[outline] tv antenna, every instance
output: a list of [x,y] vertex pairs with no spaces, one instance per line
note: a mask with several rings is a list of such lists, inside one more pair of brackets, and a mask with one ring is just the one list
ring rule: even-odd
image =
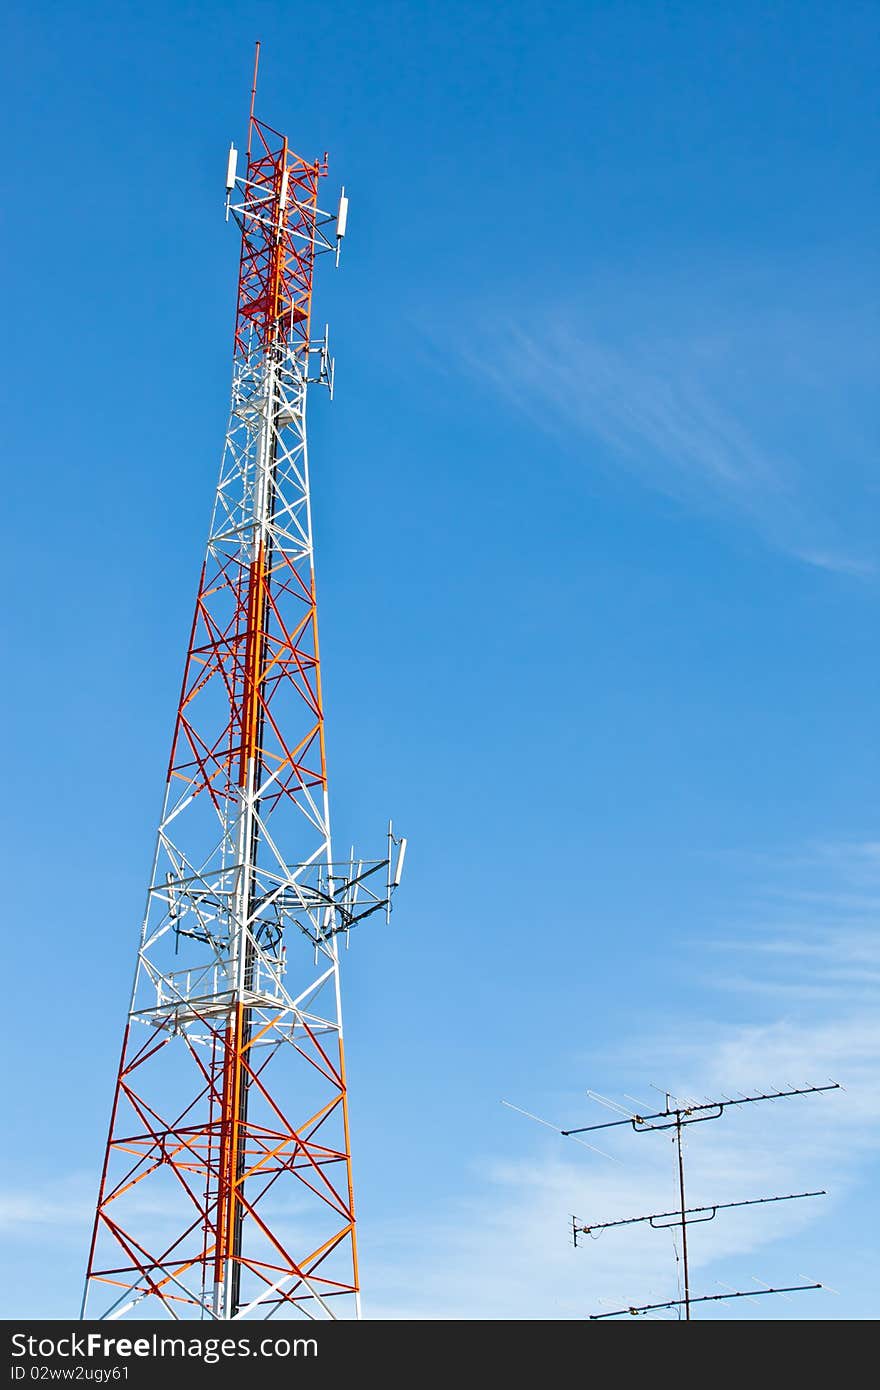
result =
[[[667,1092],[664,1110],[647,1114],[637,1113],[618,1119],[558,1132],[571,1138],[628,1125],[636,1134],[674,1130],[678,1175],[679,1205],[677,1209],[601,1223],[579,1224],[576,1217],[572,1217],[572,1241],[577,1248],[579,1235],[596,1237],[597,1233],[608,1229],[647,1223],[654,1229],[681,1228],[684,1298],[590,1314],[591,1320],[646,1314],[662,1309],[683,1308],[686,1321],[691,1319],[691,1305],[740,1298],[782,1294],[822,1288],[822,1283],[812,1282],[778,1288],[771,1287],[696,1296],[691,1293],[688,1258],[688,1227],[713,1220],[719,1211],[815,1197],[826,1195],[824,1190],[754,1198],[690,1208],[686,1206],[682,1130],[689,1125],[719,1119],[726,1109],[762,1102],[841,1089],[839,1082],[829,1082],[820,1086],[808,1085],[779,1091],[694,1103],[671,1103],[675,1099]],[[606,1099],[588,1091],[591,1098],[609,1104]]]
[[665,1108],[659,1111],[627,1113],[625,1108],[592,1091],[587,1092],[588,1096],[620,1114],[620,1118],[592,1125],[564,1129],[507,1101],[501,1103],[606,1157],[613,1157],[581,1137],[628,1125],[636,1134],[673,1130],[677,1161],[679,1205],[676,1209],[605,1222],[581,1223],[572,1215],[571,1236],[576,1248],[579,1236],[596,1239],[604,1230],[647,1223],[652,1229],[681,1229],[683,1281],[683,1297],[655,1303],[627,1307],[590,1315],[591,1321],[628,1315],[649,1315],[658,1310],[684,1309],[685,1320],[691,1320],[692,1305],[819,1289],[827,1286],[817,1281],[779,1287],[768,1287],[698,1295],[691,1292],[688,1256],[688,1231],[690,1226],[713,1220],[719,1211],[813,1198],[826,1195],[824,1190],[751,1198],[687,1208],[685,1194],[685,1171],[682,1132],[689,1125],[719,1119],[726,1110],[751,1104],[842,1089],[840,1083],[830,1081],[826,1084],[791,1087],[783,1090],[694,1102],[677,1101],[669,1092],[665,1093]]

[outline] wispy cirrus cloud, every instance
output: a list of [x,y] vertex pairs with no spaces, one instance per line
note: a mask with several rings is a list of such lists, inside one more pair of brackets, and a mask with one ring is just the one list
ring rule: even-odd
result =
[[592,443],[591,466],[621,467],[645,485],[685,505],[734,518],[758,531],[770,545],[815,568],[858,576],[873,575],[878,561],[868,516],[880,521],[880,499],[873,477],[878,440],[877,415],[867,386],[877,387],[877,330],[869,312],[856,316],[808,303],[797,313],[759,304],[748,313],[724,300],[713,303],[713,286],[703,286],[704,314],[647,294],[636,305],[625,295],[612,330],[608,314],[575,304],[522,314],[486,313],[462,358],[468,370],[478,374],[519,411],[566,441]]
[[505,349],[485,357],[483,369],[499,388],[517,397],[526,379],[556,416],[595,436],[633,460],[641,459],[646,446],[655,454],[654,481],[660,489],[677,496],[689,478],[742,492],[744,497],[757,486],[783,492],[784,486],[780,463],[769,455],[747,429],[714,400],[696,373],[668,356],[657,363],[645,346],[625,352],[592,338],[559,321],[537,336],[512,323],[503,329]]
[[[57,1231],[59,1227],[87,1225],[93,1214],[91,1207],[93,1203],[85,1194],[82,1181],[62,1180],[60,1184],[48,1183],[42,1188],[23,1188],[0,1192],[0,1229],[8,1234],[22,1229],[32,1234],[42,1227]],[[68,1190],[68,1196],[59,1195],[58,1187]]]

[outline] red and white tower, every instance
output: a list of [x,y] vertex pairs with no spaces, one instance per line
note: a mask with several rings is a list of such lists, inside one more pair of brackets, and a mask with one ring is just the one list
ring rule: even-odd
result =
[[291,153],[287,140],[255,117],[252,97],[246,168],[239,176],[235,149],[228,155],[227,208],[242,231],[230,418],[188,649],[87,1269],[82,1316],[207,1318],[359,1316],[359,1285],[339,975],[339,939],[364,917],[380,909],[388,916],[406,845],[389,830],[385,859],[334,861],[331,843],[306,434],[307,386],[334,386],[326,335],[312,337],[311,310],[314,262],[322,251],[338,255],[348,212],[343,191],[335,216],[320,211],[317,194],[327,161],[308,162]]

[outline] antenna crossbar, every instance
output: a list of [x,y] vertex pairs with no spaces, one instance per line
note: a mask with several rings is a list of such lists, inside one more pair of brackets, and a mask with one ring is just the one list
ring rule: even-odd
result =
[[[670,1211],[650,1214],[608,1222],[577,1225],[576,1217],[572,1217],[572,1227],[575,1247],[578,1235],[591,1235],[596,1232],[617,1227],[647,1223],[654,1229],[669,1229],[670,1225],[681,1225],[681,1209]],[[684,1209],[684,1216],[694,1218],[689,1224],[713,1220],[718,1211],[827,1195],[825,1190],[814,1191],[734,1201]]]
[[[687,1300],[688,1304],[712,1302],[742,1298],[749,1298],[774,1294],[780,1295],[798,1291],[817,1290],[824,1287],[820,1282],[795,1286],[775,1287],[710,1295],[692,1296]],[[628,1315],[637,1315],[659,1310],[685,1306],[686,1299],[676,1299],[658,1303],[629,1307],[599,1314],[590,1314],[590,1320],[599,1320]]]
[[[768,1093],[763,1093],[731,1099],[725,1098],[717,1101],[668,1107],[662,1111],[644,1115],[637,1114],[618,1120],[559,1131],[565,1137],[621,1126],[629,1126],[636,1132],[656,1131],[718,1118],[725,1110],[736,1106],[800,1095],[811,1094],[841,1089],[840,1083],[831,1082],[820,1086],[809,1086]],[[668,1120],[668,1123],[660,1124],[650,1123],[659,1120]]]

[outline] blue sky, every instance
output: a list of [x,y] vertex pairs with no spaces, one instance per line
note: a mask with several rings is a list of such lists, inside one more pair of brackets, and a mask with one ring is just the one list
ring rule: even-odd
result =
[[253,39],[264,42],[260,110],[306,156],[331,151],[331,188],[345,182],[352,206],[342,271],[324,267],[315,305],[337,352],[337,400],[312,407],[311,444],[329,746],[337,835],[370,849],[390,812],[412,843],[393,925],[364,928],[345,959],[345,1001],[366,1311],[376,1316],[583,1317],[601,1306],[674,1296],[676,1275],[668,1236],[615,1233],[576,1255],[566,1244],[568,1212],[597,1221],[669,1204],[674,1169],[663,1142],[632,1138],[601,1160],[502,1108],[502,1098],[569,1124],[604,1117],[586,1095],[693,1095],[839,1078],[846,1093],[758,1108],[691,1139],[689,1196],[697,1203],[825,1186],[825,1200],[717,1222],[693,1240],[699,1289],[817,1277],[839,1292],[716,1308],[714,1318],[870,1317],[879,1263],[864,1234],[876,1220],[880,852],[877,737],[880,495],[878,491],[877,8],[869,4],[334,4],[12,4],[2,88],[6,112],[5,508],[6,744],[6,1114],[12,1126],[0,1173],[7,1314],[74,1315],[189,620],[225,424],[236,266],[235,236],[221,216],[225,148],[244,133]]

